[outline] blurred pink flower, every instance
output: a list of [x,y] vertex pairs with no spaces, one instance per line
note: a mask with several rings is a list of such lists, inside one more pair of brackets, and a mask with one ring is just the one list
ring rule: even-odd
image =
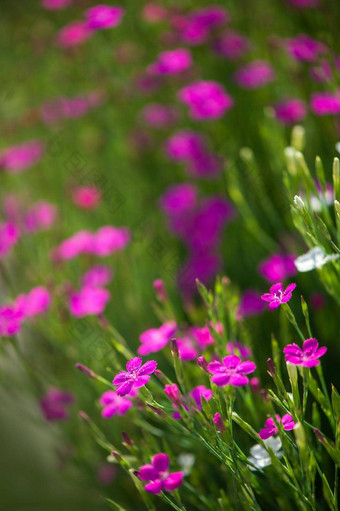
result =
[[148,72],[151,74],[174,74],[182,72],[186,70],[192,66],[192,59],[191,54],[189,50],[185,48],[179,48],[172,50],[164,51],[158,55],[156,61],[148,67]]
[[221,117],[233,106],[234,102],[231,96],[227,94],[222,85],[217,82],[211,81],[198,81],[186,86],[179,91],[178,97],[183,103],[189,107],[189,116],[196,120],[216,119]]
[[65,26],[58,32],[56,42],[58,46],[64,49],[76,46],[81,44],[90,38],[93,32],[89,29],[84,21],[76,21],[72,22]]
[[320,54],[325,53],[326,49],[325,45],[307,35],[303,34],[299,34],[297,37],[283,41],[287,50],[290,56],[299,61],[314,62]]
[[47,393],[40,399],[40,404],[43,414],[48,421],[59,421],[66,420],[69,416],[68,406],[73,404],[74,400],[73,395],[67,391],[63,391],[59,389],[54,387],[50,387]]
[[91,210],[96,208],[99,204],[101,200],[101,196],[100,192],[98,188],[92,185],[93,186],[80,186],[74,189],[72,193],[72,199],[74,203],[78,206],[82,208]]
[[168,188],[162,196],[160,200],[160,204],[164,212],[170,217],[182,216],[186,214],[191,212],[195,207],[197,203],[198,197],[198,192],[196,186],[190,183],[182,183],[177,185],[173,185]]
[[304,367],[314,367],[320,364],[319,358],[324,355],[327,351],[327,347],[323,347],[319,348],[318,340],[314,338],[310,338],[305,340],[303,344],[302,349],[294,343],[286,346],[283,351],[285,355],[285,361],[294,365],[300,365]]
[[18,227],[11,221],[0,224],[0,260],[8,255],[12,248],[18,241],[20,236],[20,232]]
[[73,3],[73,0],[42,0],[41,3],[44,8],[50,10],[58,10],[63,9],[67,7]]
[[271,65],[267,62],[263,60],[256,60],[240,68],[234,75],[235,80],[238,85],[243,88],[248,89],[256,89],[265,85],[275,80],[275,73]]
[[271,283],[282,281],[297,274],[297,270],[294,263],[296,255],[277,254],[273,254],[268,258],[261,262],[259,266],[259,272],[265,279]]
[[16,310],[22,314],[24,318],[28,317],[32,317],[36,315],[42,314],[46,312],[50,306],[51,300],[50,294],[46,288],[42,286],[38,286],[30,290],[29,294],[22,294],[17,297],[14,303]]
[[102,226],[94,235],[94,242],[92,254],[93,253],[98,256],[103,257],[110,255],[115,252],[124,249],[130,241],[130,232],[128,228],[121,227],[121,228],[110,226]]
[[22,312],[18,310],[16,306],[2,305],[4,306],[0,306],[0,337],[5,336],[13,336],[21,330],[21,326],[24,319]]
[[[121,416],[125,414],[132,407],[133,403],[129,397],[124,397],[120,396],[113,390],[108,390],[102,394],[99,400],[100,405],[103,407],[101,414],[103,418],[108,419],[112,417],[117,415]],[[130,393],[129,396],[132,397]]]
[[327,92],[320,92],[312,94],[311,99],[311,108],[314,114],[322,116],[323,115],[336,115],[340,113],[340,92],[335,93]]
[[83,317],[87,315],[96,315],[100,314],[104,311],[108,301],[110,300],[110,294],[108,290],[97,287],[85,286],[78,292],[71,293],[70,300],[70,311],[73,316],[78,317]]
[[93,235],[89,230],[83,230],[79,231],[69,238],[63,241],[56,250],[56,254],[58,258],[69,260],[83,253],[91,253],[93,248]]
[[184,473],[182,472],[176,472],[170,473],[168,472],[169,466],[169,457],[164,453],[160,453],[152,457],[151,464],[141,466],[138,470],[138,476],[141,481],[148,482],[143,488],[148,492],[154,494],[159,494],[163,491],[172,491],[180,487],[183,481]]
[[243,359],[246,359],[252,356],[252,349],[238,341],[231,341],[227,343],[226,348],[226,352],[230,355],[235,355],[239,356]]
[[150,23],[157,23],[162,21],[166,19],[167,17],[167,10],[160,3],[152,2],[148,2],[143,8],[142,12],[142,16],[144,20]]
[[306,117],[307,111],[306,104],[302,101],[298,99],[287,99],[289,100],[282,101],[274,105],[275,114],[277,119],[284,124],[293,124],[302,121]]
[[18,145],[10,147],[3,151],[0,155],[0,170],[1,168],[10,173],[19,173],[35,165],[41,159],[44,150],[42,143],[37,140],[31,140],[31,141]]
[[125,11],[124,9],[118,6],[113,6],[101,4],[90,8],[85,11],[86,27],[91,30],[96,30],[114,28],[120,24]]
[[165,105],[160,103],[150,103],[144,107],[141,113],[143,119],[145,123],[154,128],[166,128],[172,126],[178,119],[178,114],[177,110],[173,107],[169,105]]
[[249,40],[245,37],[234,31],[230,31],[221,35],[214,44],[213,47],[216,52],[231,60],[235,60],[239,59],[245,55],[246,53],[250,51],[251,47]]
[[237,320],[240,320],[246,317],[257,315],[261,314],[265,309],[265,305],[261,299],[260,293],[254,290],[250,289],[245,291],[241,297],[240,302],[237,313]]
[[150,353],[159,351],[165,347],[173,336],[177,330],[177,326],[174,321],[170,321],[165,323],[159,328],[153,328],[145,331],[140,335],[139,339],[141,343],[137,351],[139,355],[147,355]]
[[28,232],[35,232],[49,229],[55,221],[57,217],[57,208],[53,205],[45,201],[39,201],[32,206],[27,212],[23,219],[25,230]]
[[153,374],[157,367],[157,362],[153,361],[149,361],[142,365],[142,360],[140,357],[136,357],[127,362],[126,367],[127,371],[122,371],[116,375],[113,381],[113,385],[117,385],[116,392],[118,396],[125,396],[131,393],[132,390],[135,390],[146,385],[149,382],[152,372]]
[[111,282],[113,274],[112,270],[108,267],[103,265],[94,265],[85,273],[82,279],[83,286],[96,287],[103,287],[107,285]]

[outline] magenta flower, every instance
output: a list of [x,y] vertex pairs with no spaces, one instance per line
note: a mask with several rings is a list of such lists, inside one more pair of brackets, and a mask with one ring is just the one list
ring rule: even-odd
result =
[[319,358],[325,354],[327,350],[327,347],[323,347],[319,348],[318,340],[314,338],[310,338],[305,340],[303,344],[302,349],[294,343],[286,346],[283,351],[285,355],[285,360],[290,363],[294,365],[300,365],[304,367],[312,367],[316,366],[320,364]]
[[97,287],[88,286],[84,286],[80,291],[75,293],[71,294],[70,299],[70,311],[73,316],[78,317],[83,317],[87,315],[97,315],[102,313],[106,307],[107,303],[110,299],[110,293],[108,290]]
[[268,258],[261,262],[259,266],[259,273],[267,280],[271,283],[282,281],[297,274],[297,271],[294,263],[295,257],[294,255],[277,254],[273,254]]
[[4,305],[0,307],[0,337],[5,336],[13,336],[21,330],[21,326],[24,319],[23,312],[18,310],[15,306]]
[[25,230],[29,232],[34,232],[46,230],[50,228],[55,221],[57,217],[57,208],[53,205],[45,201],[39,201],[32,206],[25,215],[24,220]]
[[[262,440],[265,440],[277,434],[279,429],[275,422],[273,418],[268,418],[265,423],[265,427],[259,431],[259,435]],[[285,414],[281,419],[279,415],[276,415],[276,419],[278,424],[282,424],[284,430],[287,431],[294,429],[295,424],[291,415]]]
[[148,492],[154,494],[158,494],[165,490],[166,491],[172,491],[180,487],[183,481],[184,473],[182,472],[176,472],[170,473],[168,472],[169,466],[169,457],[164,453],[160,453],[152,457],[151,464],[144,465],[138,469],[138,475],[139,479],[149,483],[144,486],[144,489]]
[[107,285],[111,282],[113,274],[112,270],[108,267],[103,265],[94,265],[85,273],[82,279],[82,283],[84,286],[97,287],[103,287]]
[[43,413],[47,421],[59,421],[66,420],[69,415],[68,406],[73,404],[74,400],[73,396],[70,392],[66,391],[62,391],[59,389],[54,387],[50,387],[48,391],[42,398],[40,401],[40,405]]
[[269,63],[265,61],[261,60],[256,60],[244,66],[237,71],[234,76],[237,84],[241,87],[247,89],[256,89],[265,85],[275,80],[275,74],[273,69]]
[[340,113],[340,97],[339,93],[323,92],[312,94],[311,99],[311,108],[314,114],[322,116],[325,115],[336,115]]
[[236,32],[229,32],[222,35],[214,45],[214,50],[221,55],[231,60],[235,60],[239,59],[246,53],[250,50],[251,46],[249,40],[243,36]]
[[20,235],[19,228],[12,222],[11,221],[0,224],[0,259],[6,257],[10,252],[13,246],[18,242]]
[[148,330],[144,332],[140,335],[139,339],[142,344],[137,350],[138,354],[143,355],[147,355],[150,353],[159,351],[167,345],[169,341],[174,335],[177,329],[177,325],[174,321],[170,321],[157,328],[153,328]]
[[290,125],[302,121],[306,117],[307,111],[306,104],[302,101],[298,99],[290,99],[288,100],[282,101],[276,104],[274,107],[276,118],[283,124]]
[[97,5],[85,11],[86,25],[88,29],[93,30],[107,29],[115,27],[119,25],[123,16],[125,12],[123,8],[116,6],[112,6],[106,5],[100,4],[102,5]]
[[1,168],[10,173],[19,173],[35,165],[42,157],[44,149],[42,143],[37,140],[32,140],[20,145],[9,147],[0,154],[0,171]]
[[236,318],[238,321],[246,317],[248,317],[261,314],[266,306],[261,299],[260,294],[256,291],[251,289],[247,289],[241,297],[239,306],[237,311]]
[[56,250],[56,257],[62,259],[71,259],[83,253],[91,253],[93,245],[93,234],[87,230],[79,231],[69,238],[63,241]]
[[93,186],[80,186],[75,189],[72,193],[72,199],[74,203],[79,207],[86,209],[95,209],[99,204],[101,200],[101,196],[100,192],[97,187]]
[[236,355],[240,356],[244,360],[252,356],[252,349],[238,341],[229,341],[226,346],[226,350],[229,355]]
[[93,32],[88,28],[85,22],[81,21],[76,21],[70,23],[65,26],[58,32],[56,42],[58,46],[64,49],[71,47],[81,44],[90,38]]
[[169,105],[165,105],[160,103],[150,103],[144,107],[141,114],[144,121],[148,125],[153,128],[166,128],[172,126],[178,119],[178,114],[177,110],[173,107]]
[[34,288],[27,294],[22,294],[17,297],[14,303],[16,310],[22,314],[24,318],[29,317],[33,317],[37,315],[45,313],[48,309],[50,305],[51,299],[50,295],[47,289],[43,286],[39,286]]
[[[108,419],[116,415],[122,416],[131,408],[133,404],[131,400],[127,397],[119,396],[116,392],[112,390],[108,390],[102,394],[99,400],[100,405],[104,407],[101,412],[102,418]],[[133,397],[131,393],[130,393],[129,397]],[[136,395],[135,391],[133,395]]]
[[122,250],[126,247],[130,240],[130,233],[129,229],[124,227],[120,228],[111,226],[104,226],[99,229],[94,235],[94,244],[92,252],[93,253],[98,256],[103,257],[110,255],[115,252]]
[[270,289],[270,293],[266,293],[261,296],[262,300],[269,302],[268,310],[273,310],[279,307],[280,304],[288,302],[292,296],[292,291],[295,289],[296,285],[295,283],[288,285],[285,291],[282,283],[278,283],[273,285]]
[[142,359],[139,357],[135,357],[129,361],[126,365],[127,371],[122,371],[116,375],[113,381],[113,385],[117,385],[116,392],[118,396],[125,396],[131,393],[132,390],[145,386],[149,382],[151,374],[156,370],[157,366],[157,362],[153,361],[149,361],[142,365]]
[[178,98],[186,105],[189,107],[189,116],[196,120],[216,119],[221,117],[233,106],[234,102],[231,96],[227,94],[222,85],[217,82],[211,81],[197,81],[181,89],[178,94]]
[[213,374],[211,381],[218,386],[225,386],[229,384],[233,386],[243,386],[247,384],[249,380],[244,374],[249,374],[255,371],[256,367],[255,363],[251,361],[246,361],[242,362],[238,356],[234,355],[230,355],[223,358],[223,362],[215,361],[208,364],[208,371]]
[[288,39],[286,43],[286,47],[289,54],[295,59],[299,61],[314,62],[320,54],[324,53],[326,48],[325,45],[316,40],[313,39],[307,35],[301,34],[296,37],[291,39]]
[[184,48],[180,48],[173,50],[165,51],[161,53],[157,56],[157,60],[149,66],[148,71],[151,74],[174,74],[182,72],[186,70],[191,67],[192,63],[191,53],[188,49]]

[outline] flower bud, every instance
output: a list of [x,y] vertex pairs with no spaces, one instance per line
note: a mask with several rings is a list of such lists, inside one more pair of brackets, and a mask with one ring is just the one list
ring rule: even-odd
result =
[[80,363],[76,363],[75,366],[76,368],[90,378],[95,379],[97,375],[96,374],[96,373],[86,366]]
[[296,207],[300,210],[302,210],[305,206],[304,202],[303,201],[300,196],[296,195],[294,197],[294,203]]
[[218,412],[214,415],[213,420],[213,421],[219,433],[223,433],[224,432],[226,428],[225,427],[222,419],[220,414]]
[[157,279],[153,282],[153,286],[156,296],[156,297],[159,301],[164,303],[165,302],[168,300],[168,296],[164,283],[162,279]]
[[197,358],[197,362],[198,366],[206,372],[208,372],[208,363],[204,356],[203,355]]
[[168,385],[165,385],[164,391],[167,396],[172,403],[177,405],[181,404],[182,401],[180,392],[178,387],[176,383],[171,385],[167,384]]

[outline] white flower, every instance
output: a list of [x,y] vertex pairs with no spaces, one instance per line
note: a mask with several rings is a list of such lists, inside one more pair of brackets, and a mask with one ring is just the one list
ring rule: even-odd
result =
[[325,264],[331,261],[339,259],[339,254],[326,255],[324,249],[320,247],[316,246],[307,252],[307,253],[300,256],[295,259],[294,263],[296,267],[299,272],[307,272],[315,269],[320,268]]
[[[259,444],[255,444],[250,450],[250,456],[247,460],[255,466],[249,466],[250,470],[254,471],[257,469],[262,469],[271,464],[271,459],[269,454],[267,450]],[[282,456],[281,446],[282,447],[281,441],[279,437],[271,437],[263,441],[267,447],[272,449],[274,453],[278,458]]]
[[177,459],[178,463],[185,475],[189,475],[195,462],[195,455],[191,453],[183,453],[179,455]]

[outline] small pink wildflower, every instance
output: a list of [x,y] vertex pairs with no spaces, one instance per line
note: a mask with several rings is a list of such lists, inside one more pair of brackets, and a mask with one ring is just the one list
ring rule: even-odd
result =
[[158,328],[154,328],[147,330],[141,334],[139,338],[141,345],[137,350],[138,354],[143,355],[147,355],[150,353],[159,351],[165,347],[174,335],[177,329],[177,324],[173,321],[169,321]]
[[42,143],[37,140],[31,140],[31,141],[5,149],[0,155],[0,171],[1,168],[10,173],[19,173],[26,170],[36,164],[42,157],[44,150]]
[[103,287],[107,285],[111,282],[113,274],[112,270],[108,267],[103,265],[94,265],[85,273],[82,279],[82,283],[84,286],[97,287]]
[[247,89],[256,89],[265,85],[275,80],[275,74],[273,69],[269,63],[265,61],[261,60],[257,60],[250,63],[244,66],[237,71],[234,75],[236,83],[241,87]]
[[213,423],[215,424],[216,428],[219,433],[223,433],[225,430],[226,429],[221,416],[220,413],[216,412],[213,418]]
[[102,226],[94,235],[94,243],[92,251],[95,255],[102,257],[108,256],[115,252],[122,250],[126,247],[130,240],[130,232],[128,228],[121,227],[121,228],[110,226]]
[[[108,419],[116,415],[122,416],[131,408],[133,404],[131,400],[127,397],[123,397],[118,395],[114,390],[108,390],[102,394],[99,400],[100,405],[104,407],[101,412],[102,418]],[[130,394],[131,398],[133,396]]]
[[222,362],[218,361],[211,362],[208,366],[208,371],[213,374],[211,381],[218,386],[225,386],[229,384],[233,386],[243,386],[247,384],[249,380],[245,375],[254,372],[256,368],[255,362],[249,361],[242,361],[237,355],[230,355],[225,357],[224,357]]
[[260,294],[256,291],[251,289],[247,289],[241,297],[239,306],[237,311],[236,318],[238,321],[246,317],[248,317],[261,314],[266,306],[261,299]]
[[141,466],[138,471],[138,476],[141,481],[148,482],[143,488],[148,492],[154,494],[158,494],[165,490],[166,491],[172,491],[180,487],[183,481],[184,473],[182,472],[176,472],[170,473],[168,472],[169,466],[169,457],[164,453],[160,453],[152,457],[151,464]]
[[311,108],[314,114],[322,116],[325,115],[336,115],[340,113],[340,95],[338,92],[334,94],[335,93],[327,92],[321,92],[312,94],[311,99]]
[[229,341],[226,346],[226,350],[229,355],[237,355],[241,357],[242,359],[246,359],[252,356],[252,349],[238,341]]
[[20,331],[24,317],[23,312],[19,310],[14,306],[4,305],[0,307],[0,337],[5,336],[9,337],[14,335]]
[[150,103],[144,107],[141,113],[143,119],[146,124],[153,128],[166,128],[172,126],[178,119],[178,113],[176,109],[172,106],[159,103]]
[[220,83],[212,81],[197,81],[181,89],[178,94],[179,100],[189,107],[189,116],[196,120],[217,119],[223,116],[233,105],[234,101],[230,95],[226,92],[224,88]]
[[161,53],[157,56],[157,60],[149,66],[148,71],[151,74],[161,75],[176,74],[184,71],[188,69],[192,66],[192,61],[191,54],[189,50],[185,48],[177,48],[179,49],[165,51]]
[[27,212],[24,218],[24,222],[25,230],[29,232],[34,232],[46,230],[50,228],[55,221],[57,217],[57,208],[52,204],[48,202],[44,201],[39,201],[32,206]]
[[65,26],[58,32],[56,42],[58,46],[64,49],[76,46],[83,43],[90,38],[93,32],[88,28],[85,22],[81,21],[72,22]]
[[[265,427],[259,431],[259,435],[262,440],[265,440],[277,434],[279,430],[277,425],[275,423],[273,418],[268,418],[265,423]],[[276,416],[277,423],[281,423],[285,431],[294,430],[295,424],[291,415],[285,414],[281,419],[279,415]]]
[[22,313],[24,317],[32,317],[46,312],[50,306],[51,300],[50,294],[46,288],[42,286],[38,286],[30,290],[29,294],[22,294],[17,297],[14,303],[15,308]]
[[246,53],[250,50],[251,46],[249,40],[245,37],[236,32],[229,32],[222,35],[214,45],[214,50],[221,55],[231,60],[235,60],[239,59]]
[[96,30],[113,28],[119,25],[125,12],[123,8],[116,6],[105,5],[101,4],[102,5],[97,5],[85,11],[86,27],[91,30]]
[[324,355],[327,351],[327,347],[319,347],[318,340],[314,338],[310,338],[305,340],[303,344],[302,349],[294,343],[286,346],[283,351],[285,355],[285,361],[294,365],[300,365],[304,367],[314,367],[320,364],[319,358]]
[[325,45],[316,40],[313,39],[307,35],[301,34],[296,37],[286,41],[286,48],[291,57],[299,61],[314,62],[320,54],[324,53],[326,49]]
[[126,367],[127,371],[122,371],[116,375],[113,381],[113,385],[117,385],[116,392],[118,396],[125,396],[128,394],[130,394],[133,389],[137,389],[146,385],[149,382],[152,372],[153,374],[157,367],[157,362],[153,361],[149,361],[142,365],[142,358],[136,357],[127,362]]
[[259,266],[259,273],[267,280],[271,283],[282,281],[297,274],[297,271],[294,263],[295,257],[294,255],[278,254],[273,254],[268,258],[261,262]]
[[80,186],[75,189],[72,194],[72,199],[74,203],[79,207],[91,210],[96,208],[99,204],[101,200],[101,196],[100,192],[97,187],[93,186]]
[[296,99],[287,99],[289,100],[282,101],[278,103],[274,106],[275,115],[280,123],[288,125],[300,122],[306,117],[307,111],[306,104],[302,100]]
[[40,401],[40,405],[43,413],[47,421],[60,421],[65,420],[69,417],[69,412],[67,408],[69,405],[73,404],[74,400],[73,396],[70,392],[61,390],[52,386],[48,391],[42,398]]
[[11,221],[0,224],[0,259],[6,257],[10,252],[13,246],[18,242],[20,235],[19,228],[12,222]]
[[107,303],[110,299],[110,293],[108,290],[97,287],[88,286],[84,286],[79,292],[72,293],[70,297],[70,311],[73,316],[78,317],[83,317],[87,315],[97,315],[102,313],[106,307]]
[[273,310],[279,307],[282,303],[286,303],[291,299],[292,295],[292,291],[295,289],[296,285],[294,282],[286,287],[285,291],[282,283],[278,283],[273,285],[270,289],[270,293],[266,293],[261,296],[262,300],[269,302],[268,310]]

